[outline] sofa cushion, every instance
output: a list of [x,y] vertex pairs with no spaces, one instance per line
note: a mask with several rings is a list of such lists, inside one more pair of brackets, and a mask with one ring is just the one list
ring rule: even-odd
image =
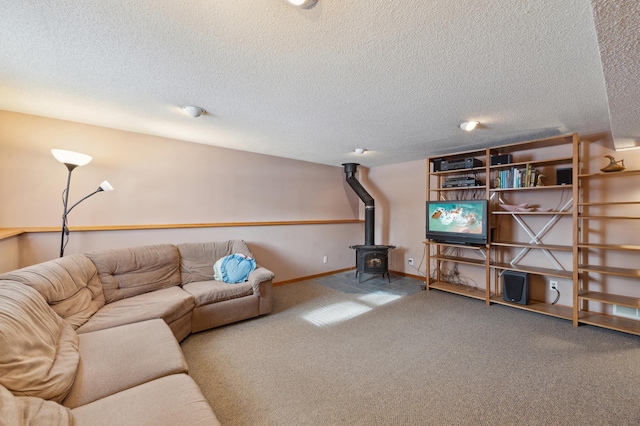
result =
[[198,307],[212,303],[233,299],[254,294],[252,283],[246,282],[232,285],[218,281],[202,281],[200,282],[192,282],[183,286],[183,289],[194,297],[195,301],[195,306]]
[[8,390],[0,385],[0,425],[7,426],[40,425],[55,426],[74,425],[73,416],[71,410],[53,401],[48,401],[40,398],[32,397],[16,397]]
[[79,335],[79,345],[80,361],[74,383],[69,393],[63,402],[64,406],[71,408],[86,404],[140,384],[168,375],[188,372],[188,368],[179,344],[167,324],[160,318]]
[[0,383],[17,396],[31,396],[59,402],[67,395],[73,383],[79,359],[78,348],[78,337],[70,325],[59,316],[50,308],[41,294],[31,287],[12,281],[0,281]]
[[148,320],[162,318],[168,325],[188,313],[195,307],[194,297],[179,287],[174,286],[126,298],[106,305],[81,327],[76,330],[79,334]]
[[180,266],[183,284],[193,282],[214,280],[214,275],[213,266],[217,260],[234,253],[239,253],[249,257],[253,258],[251,251],[243,240],[230,240],[221,242],[189,243],[177,244],[180,256]]
[[55,312],[76,328],[83,324],[99,309],[105,304],[101,281],[98,278],[97,271],[93,263],[84,255],[76,254],[45,262],[0,275],[0,279],[5,279],[17,281],[35,288],[45,299]]
[[130,425],[143,426],[206,425],[221,425],[197,385],[192,378],[185,374],[175,374],[151,381],[79,407],[72,410],[77,426],[89,425],[94,426]]
[[179,254],[177,248],[170,244],[161,244],[130,248],[114,249],[94,252],[85,254],[96,266],[103,289],[106,303],[111,303],[115,301],[160,289],[179,285],[181,283]]

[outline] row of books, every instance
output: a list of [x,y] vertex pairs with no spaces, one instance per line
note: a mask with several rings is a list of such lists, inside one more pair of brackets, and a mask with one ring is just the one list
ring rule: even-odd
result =
[[497,172],[495,183],[495,187],[503,189],[508,188],[514,188],[533,187],[538,185],[538,178],[540,175],[537,169],[532,168],[530,164],[527,164],[526,167],[507,169]]

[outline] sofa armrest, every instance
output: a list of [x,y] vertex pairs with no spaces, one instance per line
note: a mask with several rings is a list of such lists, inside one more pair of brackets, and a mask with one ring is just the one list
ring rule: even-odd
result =
[[265,268],[258,265],[255,270],[250,273],[248,278],[248,282],[252,283],[253,290],[255,295],[261,296],[260,287],[260,283],[271,280],[275,277],[275,274],[271,271]]
[[8,426],[37,425],[60,426],[70,426],[74,424],[74,420],[71,410],[53,401],[43,399],[36,397],[22,396],[16,397],[6,388],[0,385],[0,424]]

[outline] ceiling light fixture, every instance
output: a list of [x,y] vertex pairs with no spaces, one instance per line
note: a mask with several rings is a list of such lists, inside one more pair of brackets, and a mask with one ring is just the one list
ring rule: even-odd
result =
[[315,6],[317,2],[317,0],[287,0],[290,4],[302,9],[309,9]]
[[366,149],[361,148],[357,148],[354,150],[356,154],[360,155],[364,154],[365,151],[366,153]]
[[477,121],[467,121],[469,122],[465,122],[461,123],[459,127],[463,130],[468,131],[470,131],[476,128],[479,124],[479,122]]
[[206,113],[206,112],[203,108],[196,106],[186,105],[188,106],[183,106],[182,109],[188,114],[194,118],[197,118]]

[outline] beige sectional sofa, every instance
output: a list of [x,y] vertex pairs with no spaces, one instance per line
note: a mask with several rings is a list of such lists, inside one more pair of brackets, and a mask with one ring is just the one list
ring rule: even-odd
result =
[[192,333],[268,313],[271,309],[271,289],[273,273],[258,265],[246,282],[235,284],[214,281],[213,265],[220,258],[235,253],[254,257],[243,240],[211,243],[166,244],[104,251],[68,256],[0,275],[0,425],[26,424],[127,425],[219,424],[198,386],[190,376],[178,342]]

